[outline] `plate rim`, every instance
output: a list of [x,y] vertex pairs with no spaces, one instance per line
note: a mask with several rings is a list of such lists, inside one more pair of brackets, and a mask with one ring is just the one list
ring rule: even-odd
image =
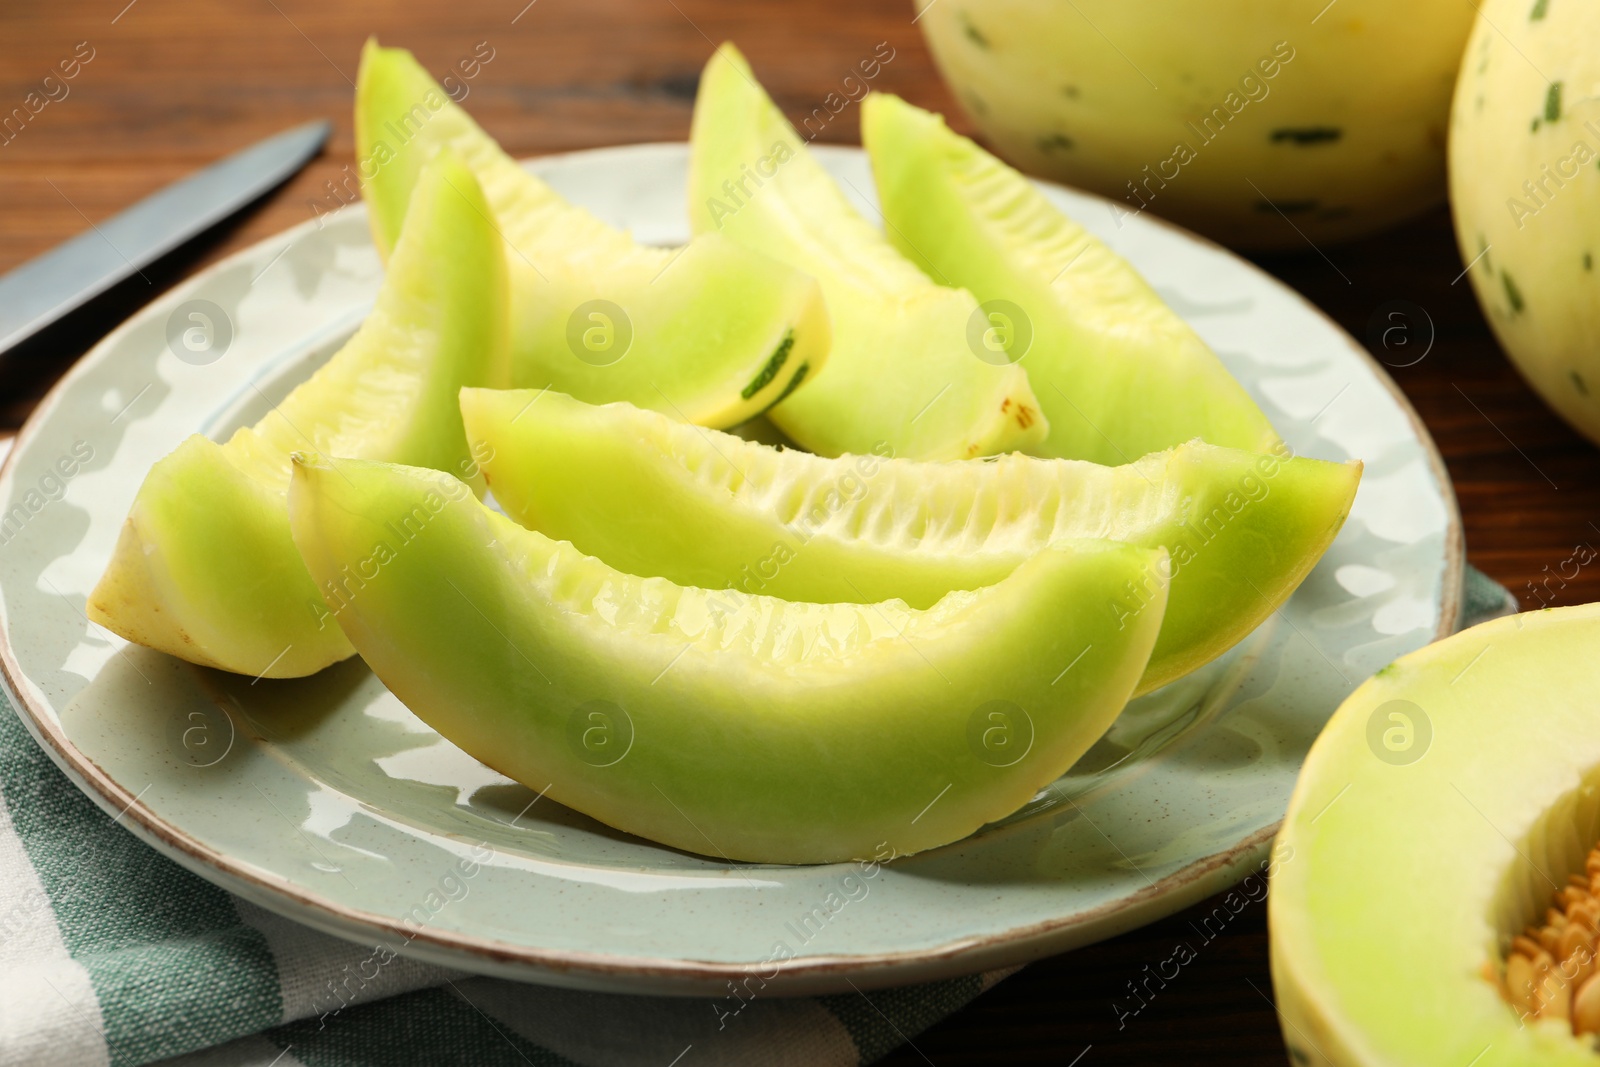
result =
[[[28,731],[69,779],[100,807],[146,843],[190,871],[265,908],[349,941],[375,936],[401,940],[405,955],[500,976],[589,989],[692,996],[721,990],[723,982],[748,976],[756,966],[776,968],[776,977],[761,976],[782,996],[837,990],[863,977],[873,987],[974,973],[994,966],[1016,965],[1093,942],[1172,913],[1237,881],[1249,860],[1263,852],[1282,826],[1282,818],[1129,894],[1080,911],[980,935],[962,936],[933,947],[862,955],[800,954],[777,963],[694,960],[518,945],[469,933],[407,928],[394,919],[334,901],[300,884],[210,847],[152,811],[83,752],[29,699],[7,626],[0,626],[0,683]],[[1454,633],[1461,618],[1465,558],[1463,521],[1449,472],[1427,426],[1384,366],[1323,309],[1240,254],[1151,212],[1146,220],[1175,237],[1224,255],[1288,294],[1318,317],[1372,372],[1405,416],[1440,489],[1446,511],[1439,623],[1429,643]],[[117,325],[64,372],[29,415],[0,466],[0,482],[8,477],[23,447],[51,416],[68,387],[154,308],[181,301],[191,287],[250,257],[320,227],[320,220],[309,219],[257,241],[179,281]],[[686,151],[687,141],[652,141],[554,153],[520,160],[523,164],[655,150]],[[1084,190],[1029,176],[1036,186],[1059,189],[1112,206],[1110,200]],[[860,155],[860,146],[816,145],[821,154]]]

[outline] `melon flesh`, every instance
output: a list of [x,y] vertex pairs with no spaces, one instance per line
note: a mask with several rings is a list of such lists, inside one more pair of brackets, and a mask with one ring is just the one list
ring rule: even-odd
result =
[[715,233],[778,258],[816,277],[823,288],[833,327],[833,347],[826,370],[769,413],[772,421],[801,446],[822,455],[885,449],[910,458],[966,458],[1030,447],[1045,438],[1048,427],[1024,372],[1015,365],[987,363],[968,342],[977,305],[970,293],[933,283],[891,246],[880,230],[857,213],[837,184],[808,153],[795,131],[757,83],[743,56],[725,43],[705,67],[696,103],[691,144],[689,214],[696,233]]
[[1264,414],[1194,331],[1166,305],[1128,263],[1051,204],[1026,178],[945,125],[942,118],[885,93],[872,93],[862,103],[863,132],[891,242],[931,277],[969,289],[980,302],[1005,301],[1021,311],[1020,323],[997,322],[1024,351],[1016,351],[1049,423],[1049,437],[1031,449],[1034,454],[1118,464],[1198,438],[1212,444],[1260,452],[1273,450],[1279,438]]
[[651,248],[567,201],[508,156],[433,80],[408,51],[381,47],[369,40],[363,54],[356,101],[357,149],[375,242],[383,253],[393,245],[411,188],[424,161],[445,145],[461,155],[482,185],[504,245],[510,286],[513,383],[524,387],[552,386],[596,402],[626,400],[705,425],[728,426],[748,420],[820,373],[829,353],[828,316],[816,281],[766,256],[715,235],[699,236],[682,249]]
[[[816,602],[872,602],[893,597],[926,608],[951,591],[996,583],[1045,546],[1061,538],[1104,538],[1167,550],[1173,565],[1167,618],[1139,691],[1158,687],[1210,661],[1248,634],[1284,602],[1327,549],[1348,514],[1361,473],[1360,465],[1256,454],[1193,442],[1119,468],[1011,454],[991,461],[920,462],[870,454],[827,459],[691,427],[627,405],[591,406],[554,392],[466,390],[461,394],[464,419],[497,501],[516,519],[631,573],[664,576],[676,582]],[[1145,578],[1093,610],[1111,620],[1137,607],[1149,589]]]
[[1582,1067],[1596,1062],[1592,1040],[1574,1038],[1565,1019],[1521,1019],[1499,987],[1508,945],[1530,922],[1542,922],[1555,890],[1580,872],[1600,832],[1600,725],[1593,702],[1600,680],[1594,649],[1600,644],[1600,605],[1529,612],[1484,624],[1401,658],[1360,687],[1337,711],[1309,753],[1275,847],[1269,913],[1273,982],[1292,1063],[1374,1067]]
[[344,348],[256,425],[239,429],[224,445],[194,434],[152,468],[133,503],[106,570],[87,600],[89,618],[128,640],[198,663],[252,676],[297,677],[313,673],[354,653],[327,611],[291,540],[286,507],[291,450],[317,448],[439,467],[477,479],[463,432],[456,394],[462,386],[505,385],[508,378],[504,268],[483,197],[467,167],[448,153],[424,170],[373,310]]
[[1159,629],[1164,590],[1158,587],[1147,608],[1120,627],[1093,607],[1160,563],[1160,551],[1094,541],[1049,546],[993,587],[950,595],[925,611],[892,601],[871,605],[813,605],[720,593],[627,575],[491,511],[447,474],[367,462],[300,458],[290,494],[294,538],[350,640],[387,687],[443,736],[488,765],[610,826],[674,847],[735,861],[813,863],[911,853],[954,841],[1019,808],[1072,764],[1112,722],[1134,689]]

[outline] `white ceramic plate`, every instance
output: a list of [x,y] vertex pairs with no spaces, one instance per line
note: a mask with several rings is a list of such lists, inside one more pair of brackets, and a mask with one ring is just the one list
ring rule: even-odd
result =
[[[1262,860],[1308,746],[1341,698],[1373,671],[1455,627],[1462,579],[1459,522],[1443,467],[1423,428],[1385,375],[1350,338],[1291,291],[1227,252],[1150,218],[1114,220],[1106,202],[1051,186],[1047,193],[1134,262],[1213,345],[1300,455],[1366,461],[1366,475],[1345,531],[1284,610],[1217,664],[1133,704],[1079,766],[1017,814],[963,842],[878,869],[731,865],[634,840],[547,800],[472,761],[419,722],[356,660],[301,681],[253,683],[130,646],[88,623],[82,608],[147,468],[192,431],[221,437],[264,412],[338,347],[370,306],[381,272],[359,207],[266,240],[177,287],[114,332],[68,374],[28,423],[0,476],[0,658],[10,699],[50,755],[83,790],[161,852],[245,898],[332,933],[371,943],[408,940],[410,954],[461,968],[588,989],[722,994],[727,979],[782,970],[784,991],[798,993],[906,983],[1018,962],[1099,939],[1174,911],[1237,880]],[[685,240],[685,145],[633,146],[543,159],[530,164],[562,193],[652,243]],[[829,149],[818,155],[858,198],[873,188],[860,151]],[[208,343],[195,309],[214,320]]]

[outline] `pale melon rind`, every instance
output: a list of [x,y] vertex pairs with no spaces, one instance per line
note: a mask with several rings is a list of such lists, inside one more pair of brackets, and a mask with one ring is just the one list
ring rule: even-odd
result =
[[[998,582],[1041,548],[1062,538],[1104,538],[1167,550],[1173,565],[1166,621],[1138,691],[1161,686],[1221,655],[1278,610],[1321,557],[1349,514],[1362,466],[1226,449],[1195,442],[1118,467],[1011,454],[989,462],[901,460],[879,453],[826,459],[694,428],[627,405],[590,406],[555,392],[464,390],[461,399],[468,434],[499,504],[514,518],[631,573],[663,576],[680,583],[816,602],[868,602],[896,598],[926,608],[950,591]],[[1143,579],[1092,610],[1113,619],[1137,608],[1148,591]]]
[[128,640],[204,665],[251,675],[295,678],[352,655],[353,650],[335,625],[316,625],[320,595],[303,567],[281,566],[288,533],[283,488],[239,470],[223,447],[195,434],[151,469],[120,532],[113,555],[86,604],[90,619]]
[[1117,215],[1149,210],[1236,246],[1306,249],[1379,230],[1443,200],[1445,141],[1450,92],[1475,5],[1467,0],[1313,0],[1297,3],[1221,0],[1198,4],[1157,3],[1152,0],[960,0],[916,0],[915,8],[934,58],[965,110],[999,154],[1024,171],[1102,193],[1112,201]]
[[828,367],[769,413],[771,420],[800,445],[818,454],[865,453],[881,447],[912,458],[969,458],[1031,447],[1044,439],[1049,428],[1025,373],[1015,365],[987,362],[968,340],[978,306],[970,293],[935,284],[893,248],[878,228],[858,213],[757,82],[746,61],[731,44],[724,44],[706,65],[697,96],[691,141],[688,213],[696,233],[716,233],[780,259],[816,277],[823,288],[834,332]]
[[313,673],[354,653],[327,611],[291,540],[286,507],[292,449],[318,447],[439,467],[482,485],[467,448],[456,396],[462,386],[506,384],[508,377],[504,270],[481,192],[467,169],[451,155],[443,155],[425,171],[372,312],[346,346],[254,427],[241,428],[223,445],[194,434],[152,468],[135,499],[106,569],[87,601],[88,617],[124,638],[193,662],[260,677],[296,677]]
[[967,289],[994,314],[1008,352],[1020,360],[1049,423],[1050,434],[1032,453],[1116,465],[1198,438],[1212,444],[1258,452],[1272,451],[1280,439],[1265,415],[1189,325],[1173,312],[1127,262],[1054,206],[1023,176],[946,126],[942,118],[886,93],[871,93],[862,103],[863,141],[869,154],[890,241],[931,277]]
[[1600,74],[1600,14],[1592,6],[1558,0],[1543,4],[1488,0],[1468,44],[1455,97],[1450,136],[1450,188],[1461,257],[1488,322],[1509,357],[1545,401],[1589,440],[1600,442],[1600,269],[1600,104],[1593,91]]
[[382,48],[369,39],[362,57],[355,111],[358,162],[375,240],[381,252],[392,246],[410,190],[424,161],[445,145],[462,156],[483,186],[495,227],[504,239],[510,290],[513,382],[526,387],[551,386],[596,402],[622,400],[668,412],[687,421],[721,427],[747,421],[822,372],[830,349],[830,322],[816,281],[767,256],[715,235],[700,235],[678,250],[640,246],[627,234],[567,201],[508,156],[404,49]]
[[978,592],[952,594],[925,612],[894,602],[872,605],[797,605],[764,596],[727,603],[716,593],[628,575],[514,523],[476,501],[449,475],[372,463],[304,457],[296,468],[290,505],[295,540],[349,638],[382,681],[423,720],[468,753],[550,797],[612,826],[671,846],[724,859],[784,863],[815,863],[906,854],[945,844],[1015,810],[1067,769],[1111,723],[1133,690],[1159,629],[1164,589],[1121,628],[1086,607],[1113,596],[1122,583],[1159,565],[1160,552],[1101,542],[1066,543],[1045,549],[1002,582]]
[[1519,614],[1475,627],[1396,661],[1361,686],[1334,714],[1307,757],[1276,844],[1269,908],[1273,980],[1292,1063],[1318,1067],[1505,1067],[1593,1065],[1595,1052],[1558,1021],[1522,1022],[1484,971],[1498,972],[1509,938],[1543,913],[1569,873],[1579,872],[1600,831],[1600,725],[1593,699],[1600,686],[1600,605]]

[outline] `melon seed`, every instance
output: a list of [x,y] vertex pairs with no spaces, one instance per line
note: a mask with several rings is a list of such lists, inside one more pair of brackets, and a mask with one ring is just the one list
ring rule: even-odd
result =
[[1541,985],[1540,995],[1541,1017],[1559,1019],[1570,1019],[1572,1012],[1572,996],[1559,971],[1553,970],[1546,975]]
[[1562,973],[1571,975],[1569,983],[1573,989],[1580,988],[1596,970],[1596,954],[1587,943],[1576,948],[1567,956],[1562,965]]
[[1531,958],[1521,954],[1514,954],[1508,958],[1505,970],[1505,994],[1512,1005],[1525,1014],[1536,1015],[1538,1011],[1538,1004],[1533,995],[1534,991],[1533,968]]
[[1520,935],[1512,941],[1512,954],[1526,956],[1530,961],[1540,952],[1540,945],[1538,941],[1526,935]]
[[1573,1002],[1571,1016],[1574,1033],[1579,1035],[1589,1033],[1600,1032],[1600,975],[1588,979],[1579,987]]
[[1569,876],[1568,883],[1554,894],[1555,905],[1547,910],[1542,924],[1534,925],[1512,939],[1501,976],[1501,992],[1508,1002],[1527,1017],[1568,1020],[1575,1035],[1600,1033],[1600,893],[1600,846],[1586,858],[1584,873]]
[[1569,960],[1583,948],[1593,944],[1593,931],[1578,923],[1564,924],[1564,926],[1555,937],[1557,944],[1555,955],[1560,959]]

